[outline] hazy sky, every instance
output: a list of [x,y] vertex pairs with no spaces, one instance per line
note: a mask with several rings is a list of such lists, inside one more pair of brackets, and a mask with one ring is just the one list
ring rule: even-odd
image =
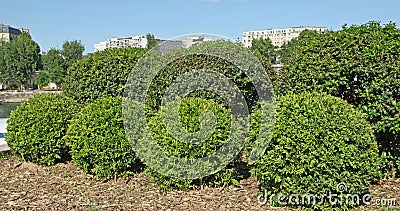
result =
[[0,22],[17,28],[21,27],[28,28],[34,40],[41,46],[41,50],[46,51],[52,47],[60,47],[65,40],[81,40],[86,49],[86,53],[93,51],[93,44],[114,37],[153,33],[157,38],[166,39],[192,33],[209,33],[222,35],[235,40],[241,37],[243,31],[306,25],[324,26],[334,30],[340,29],[343,24],[362,24],[374,19],[386,23],[392,21],[400,24],[400,0],[382,0],[378,1],[366,0],[333,0],[329,1],[321,0],[196,0],[143,0],[139,1],[133,0],[115,0],[111,1],[93,0],[17,0],[8,1],[1,0],[0,15]]

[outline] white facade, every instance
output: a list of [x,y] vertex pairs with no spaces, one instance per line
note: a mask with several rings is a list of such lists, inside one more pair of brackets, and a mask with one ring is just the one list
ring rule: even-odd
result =
[[280,47],[284,44],[293,39],[298,37],[302,31],[307,30],[314,30],[320,33],[327,31],[327,27],[309,26],[301,26],[299,27],[284,28],[276,29],[269,29],[265,30],[253,31],[243,32],[242,41],[243,46],[246,47],[251,47],[253,39],[264,38],[264,39],[269,38],[272,42],[272,44],[278,47]]
[[95,53],[97,51],[102,51],[106,49],[107,49],[107,42],[109,41],[103,41],[99,43],[94,45],[94,49]]
[[110,48],[123,48],[127,47],[146,48],[147,46],[147,40],[146,36],[142,35],[136,35],[138,36],[124,37],[116,38],[112,38],[94,45],[94,51],[101,51]]
[[203,43],[203,42],[212,41],[212,39],[202,36],[194,36],[190,37],[186,37],[186,38],[182,40],[182,45],[184,48],[188,48],[194,45],[197,45]]

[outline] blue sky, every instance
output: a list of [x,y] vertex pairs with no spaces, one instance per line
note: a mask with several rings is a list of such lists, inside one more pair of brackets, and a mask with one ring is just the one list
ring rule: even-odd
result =
[[46,51],[52,47],[60,47],[65,40],[81,40],[86,49],[86,53],[92,52],[95,43],[114,37],[151,33],[158,38],[167,39],[191,33],[208,33],[217,34],[228,37],[234,40],[241,37],[243,31],[306,25],[324,26],[334,30],[340,29],[343,24],[362,24],[374,19],[386,23],[392,21],[400,24],[400,0],[383,0],[379,1],[363,0],[338,0],[334,1],[314,0],[176,0],[115,0],[111,1],[95,0],[14,0],[1,2],[0,22],[15,27],[29,28],[33,39],[41,45],[41,50]]

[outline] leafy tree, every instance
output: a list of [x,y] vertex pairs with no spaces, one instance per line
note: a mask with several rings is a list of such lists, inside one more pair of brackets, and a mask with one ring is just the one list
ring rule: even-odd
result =
[[272,43],[270,39],[269,38],[265,39],[263,38],[259,38],[257,39],[253,39],[251,48],[250,49],[254,54],[262,57],[265,58],[270,61],[271,64],[275,63],[277,57],[276,48]]
[[8,82],[12,79],[16,80],[21,87],[26,84],[33,74],[33,73],[39,69],[40,65],[40,50],[39,46],[36,42],[32,40],[30,35],[26,33],[22,33],[18,38],[11,42],[7,43],[2,43],[0,61],[1,66],[0,73],[3,81]]
[[36,83],[39,87],[40,88],[45,86],[49,84],[50,82],[49,75],[47,71],[40,71],[38,74],[38,75],[35,81]]
[[6,51],[5,53],[7,43],[4,42],[0,40],[0,83],[6,83],[8,80],[9,76],[9,72],[6,67],[5,56]]
[[279,59],[281,63],[288,63],[291,55],[293,54],[297,47],[298,47],[304,44],[304,41],[305,43],[307,39],[310,39],[318,35],[318,34],[319,33],[314,30],[305,30],[300,33],[299,37],[291,40],[287,43],[284,44],[278,52]]
[[157,46],[158,43],[153,34],[148,33],[146,36],[147,42],[147,46],[145,46],[149,49],[153,48],[153,47]]
[[54,48],[52,48],[43,56],[42,57],[42,62],[44,66],[45,70],[49,71],[50,70],[53,68],[58,67],[66,68],[65,61],[64,57],[63,59],[62,51],[58,49]]
[[73,63],[82,58],[85,48],[84,47],[80,41],[75,40],[73,41],[65,41],[62,47],[62,51],[61,53],[65,61],[64,62],[66,68],[70,67]]
[[50,81],[54,83],[59,87],[64,80],[64,79],[66,72],[62,67],[58,66],[57,66],[53,68],[48,72]]
[[44,55],[42,60],[43,62],[44,68],[48,73],[49,78],[51,82],[54,82],[59,87],[63,82],[64,78],[66,74],[66,70],[75,62],[83,57],[84,46],[82,45],[80,41],[75,40],[73,41],[65,41],[61,50],[54,48],[50,49],[48,53]]

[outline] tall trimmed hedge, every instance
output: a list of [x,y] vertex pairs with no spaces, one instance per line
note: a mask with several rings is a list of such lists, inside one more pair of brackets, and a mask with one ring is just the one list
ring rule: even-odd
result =
[[67,71],[67,75],[62,88],[64,93],[81,104],[87,104],[99,98],[109,96],[111,97],[122,96],[124,88],[128,75],[133,70],[138,60],[148,51],[141,48],[121,48],[119,49],[109,49],[91,54],[90,54],[72,65]]
[[[247,76],[243,70],[239,69],[235,62],[241,63],[244,67],[251,68],[256,71],[261,71],[261,66],[265,63],[261,62],[253,64],[248,64],[253,61],[254,61],[252,57],[256,58],[253,54],[249,52],[239,44],[222,41],[214,41],[212,42],[207,42],[200,45],[194,46],[188,49],[181,49],[177,53],[173,51],[166,55],[165,55],[168,59],[170,55],[183,55],[170,61],[158,72],[147,91],[146,101],[152,111],[156,111],[161,104],[161,100],[168,86],[169,86],[181,75],[190,72],[195,72],[199,70],[208,70],[216,72],[233,81],[240,90],[244,96],[248,106],[250,109],[259,99],[256,90],[249,76]],[[224,103],[221,97],[214,93],[202,90],[190,93],[190,97],[197,97],[205,99],[212,99],[216,100],[220,103]],[[216,56],[207,53],[209,52],[216,52],[220,50],[221,52],[228,51],[234,55],[226,55]],[[229,61],[224,58],[229,56],[232,61]]]
[[382,26],[379,22],[371,22],[358,26],[345,26],[340,30],[335,32],[331,31],[322,34],[305,37],[290,50],[291,56],[285,59],[286,63],[280,74],[276,89],[280,96],[291,92],[298,93],[315,90],[325,92],[341,98],[354,105],[367,114],[367,118],[373,126],[382,150],[389,152],[396,157],[398,162],[400,161],[400,31],[393,22]]
[[62,94],[36,94],[33,97],[19,105],[16,109],[12,111],[11,115],[8,121],[7,129],[6,140],[13,154],[17,155],[22,160],[48,165],[52,165],[58,162],[66,160],[70,158],[69,149],[62,138],[66,132],[70,121],[75,114],[79,112],[80,108],[76,102]]
[[[290,94],[277,98],[277,118],[273,135],[263,156],[251,167],[261,186],[268,194],[268,201],[273,194],[272,200],[274,205],[280,206],[277,196],[282,193],[287,197],[281,200],[289,205],[311,207],[316,210],[329,205],[328,197],[324,199],[324,205],[312,204],[298,204],[293,201],[289,203],[288,195],[295,194],[300,197],[305,194],[314,194],[319,202],[324,193],[341,194],[337,189],[338,184],[344,183],[348,190],[342,191],[345,200],[348,194],[360,194],[360,199],[371,183],[377,181],[380,177],[380,162],[378,156],[378,149],[372,127],[366,119],[364,114],[343,100],[329,95],[313,92],[315,93]],[[252,129],[248,140],[251,144],[257,136],[259,125],[257,120],[261,111],[252,112]],[[344,203],[334,205],[344,209],[354,205],[353,203]],[[335,199],[339,199],[338,195]]]

